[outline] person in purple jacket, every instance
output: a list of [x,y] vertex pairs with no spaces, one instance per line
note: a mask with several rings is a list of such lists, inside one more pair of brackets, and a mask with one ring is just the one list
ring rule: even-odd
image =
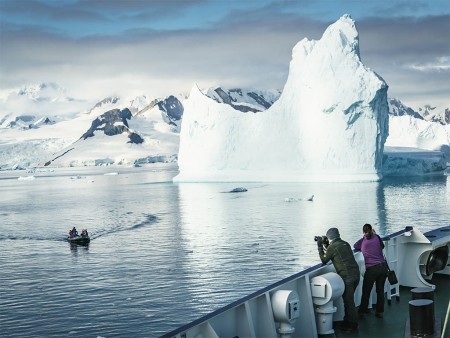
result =
[[383,317],[384,307],[384,288],[387,271],[387,265],[382,251],[384,247],[384,245],[380,237],[375,233],[370,224],[365,224],[363,227],[364,236],[354,244],[354,248],[361,251],[364,257],[366,270],[364,276],[362,290],[361,304],[358,311],[361,318],[364,318],[365,314],[369,313],[368,309],[370,294],[374,283],[376,284],[377,302],[375,312],[375,316],[381,318]]

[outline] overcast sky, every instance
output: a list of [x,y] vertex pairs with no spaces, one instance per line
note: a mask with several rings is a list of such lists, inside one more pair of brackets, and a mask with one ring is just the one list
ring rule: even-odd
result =
[[415,1],[383,0],[298,0],[294,1],[268,0],[59,0],[0,0],[0,87],[2,91],[40,82],[54,82],[66,88],[68,95],[78,98],[99,99],[112,95],[135,95],[146,94],[156,97],[189,92],[195,82],[202,88],[217,85],[235,87],[282,90],[287,77],[292,48],[302,38],[319,39],[326,27],[348,12],[355,21],[360,37],[360,52],[363,63],[383,77],[389,86],[389,96],[398,98],[414,108],[429,103],[450,107],[450,0],[419,0]]

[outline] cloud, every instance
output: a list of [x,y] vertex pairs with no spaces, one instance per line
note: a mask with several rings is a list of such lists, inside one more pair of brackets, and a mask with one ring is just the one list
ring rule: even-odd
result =
[[[194,11],[212,4],[206,1],[183,2],[183,7],[176,1],[155,1],[149,6],[147,1],[112,1],[102,10],[103,1],[79,1],[65,2],[64,6],[52,1],[12,1],[2,5],[2,11],[7,7],[4,17],[18,15],[19,10],[36,10],[36,20],[20,24],[12,19],[1,24],[0,75],[0,89],[19,87],[28,83],[55,82],[67,89],[68,94],[77,98],[98,99],[114,94],[131,93],[160,96],[189,91],[195,82],[201,86],[220,85],[231,87],[255,87],[263,89],[282,89],[287,76],[292,49],[302,38],[319,39],[328,25],[339,18],[328,20],[316,15],[320,13],[327,18],[337,11],[329,7],[313,8],[310,1],[261,3],[258,7],[247,8],[244,1],[239,8],[232,8],[206,21],[206,25],[181,29],[159,29],[145,23],[171,16],[184,21]],[[450,44],[447,34],[450,29],[450,15],[417,17],[354,17],[360,36],[362,62],[388,81],[390,95],[415,103],[424,100],[423,91],[427,92],[430,100],[448,101],[450,86],[448,79],[440,73],[448,73],[448,62],[436,61],[449,56]],[[75,34],[46,20],[52,17],[62,21],[72,12],[71,30],[91,31],[91,34]],[[433,65],[442,67],[440,72],[429,73]],[[315,17],[306,13],[315,11]],[[123,24],[135,20],[133,25]]]
[[450,56],[446,56],[448,57],[441,57],[436,60],[433,62],[426,63],[420,64],[409,64],[405,67],[416,70],[423,72],[450,71]]
[[[368,18],[356,23],[360,33],[361,53],[363,62],[374,70],[384,78],[390,86],[388,95],[399,98],[406,103],[416,108],[427,103],[450,106],[450,84],[446,67],[450,63],[442,61],[450,54],[450,41],[447,33],[450,29],[450,15],[440,15],[438,16],[427,16],[419,18],[406,17],[392,18]],[[432,71],[432,65],[442,67],[441,72]]]

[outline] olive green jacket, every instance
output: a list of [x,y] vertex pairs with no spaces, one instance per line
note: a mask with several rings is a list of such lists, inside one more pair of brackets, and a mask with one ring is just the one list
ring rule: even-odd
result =
[[318,249],[321,261],[325,264],[331,260],[332,261],[336,271],[341,277],[349,276],[359,276],[359,268],[354,256],[351,246],[346,242],[339,238],[332,241],[325,253],[323,246],[319,247]]

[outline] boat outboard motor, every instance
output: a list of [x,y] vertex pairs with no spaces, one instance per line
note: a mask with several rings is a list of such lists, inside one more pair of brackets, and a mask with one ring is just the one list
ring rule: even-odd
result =
[[315,308],[318,334],[322,335],[334,334],[333,325],[333,315],[337,310],[337,308],[333,306],[333,301],[341,297],[344,292],[345,288],[344,282],[340,276],[333,272],[331,272],[312,278],[310,283],[313,302],[316,306]]
[[274,316],[276,322],[280,324],[278,331],[281,338],[290,338],[292,334],[296,329],[292,326],[299,317],[300,310],[299,305],[299,297],[296,291],[290,290],[277,290],[272,296],[271,300],[272,304],[272,308]]
[[442,246],[444,247],[439,247],[432,251],[430,253],[427,260],[425,267],[425,272],[427,276],[431,276],[434,272],[439,271],[445,269],[448,261],[449,251],[448,246]]

